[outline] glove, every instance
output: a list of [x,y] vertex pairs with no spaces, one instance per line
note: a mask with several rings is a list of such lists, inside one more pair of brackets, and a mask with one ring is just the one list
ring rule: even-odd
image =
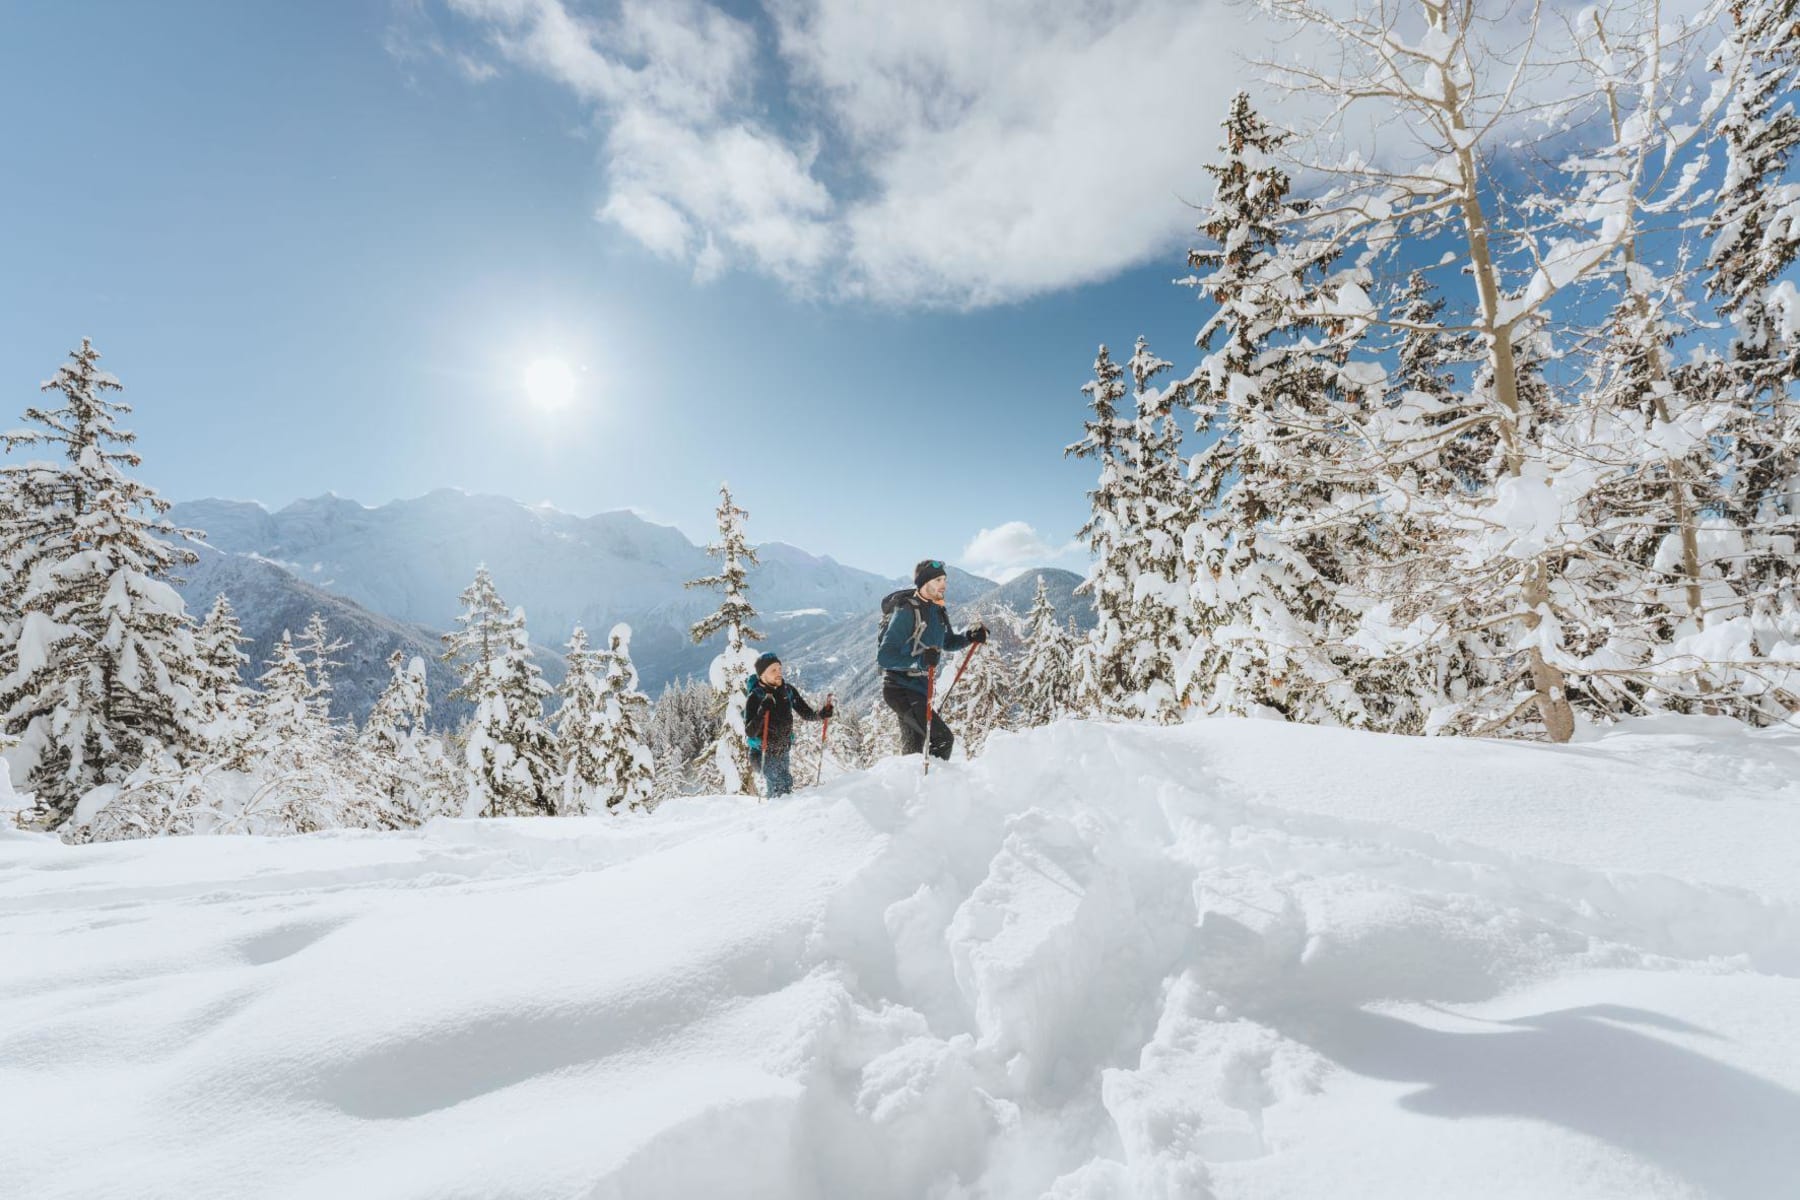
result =
[[819,711],[820,719],[829,719],[834,715],[835,709],[834,703],[828,701],[823,705]]
[[970,642],[977,645],[984,644],[988,641],[989,635],[985,625],[976,625],[967,634]]
[[941,657],[941,651],[935,647],[926,647],[921,654],[921,660],[927,669],[931,669],[937,666]]

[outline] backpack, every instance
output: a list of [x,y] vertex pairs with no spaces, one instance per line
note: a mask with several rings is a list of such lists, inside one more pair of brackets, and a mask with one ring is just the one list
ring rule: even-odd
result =
[[878,652],[883,643],[894,613],[902,606],[910,607],[914,611],[915,620],[922,619],[922,603],[918,598],[916,589],[905,589],[888,594],[881,602],[881,615],[877,637],[877,648]]

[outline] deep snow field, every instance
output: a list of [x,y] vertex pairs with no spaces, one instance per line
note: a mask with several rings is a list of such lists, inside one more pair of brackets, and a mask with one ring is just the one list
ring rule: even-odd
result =
[[1669,718],[1566,746],[1394,738],[1260,722],[1206,721],[1175,729],[1069,724],[993,739],[984,757],[919,774],[918,760],[894,760],[769,806],[724,798],[682,801],[644,818],[438,823],[416,833],[196,838],[69,848],[47,837],[0,831],[0,1193],[8,1197],[452,1197],[1143,1198],[1800,1197],[1800,734]]

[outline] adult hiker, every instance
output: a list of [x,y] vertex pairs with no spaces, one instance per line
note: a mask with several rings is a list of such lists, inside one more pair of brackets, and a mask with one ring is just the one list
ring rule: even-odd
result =
[[988,631],[980,623],[961,633],[951,628],[946,610],[947,574],[943,561],[926,559],[915,567],[913,589],[892,593],[882,601],[884,626],[878,646],[878,663],[883,675],[882,701],[900,718],[903,754],[922,753],[928,739],[932,756],[948,760],[954,743],[954,734],[933,708],[931,691],[936,683],[935,672],[942,654],[988,641]]
[[834,706],[829,700],[816,711],[794,687],[784,682],[782,665],[777,655],[766,652],[755,661],[755,676],[746,681],[745,727],[753,766],[760,770],[765,781],[766,797],[789,795],[793,790],[790,755],[794,739],[794,719],[796,714],[809,721],[826,719],[833,715]]

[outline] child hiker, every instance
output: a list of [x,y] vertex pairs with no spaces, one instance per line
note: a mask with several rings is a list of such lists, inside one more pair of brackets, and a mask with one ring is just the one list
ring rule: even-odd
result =
[[745,727],[753,766],[759,768],[765,780],[766,794],[770,798],[790,794],[793,790],[790,754],[794,738],[794,718],[796,713],[809,722],[833,716],[834,706],[829,700],[816,712],[794,687],[785,683],[780,659],[774,653],[765,653],[756,660],[754,677],[746,681]]

